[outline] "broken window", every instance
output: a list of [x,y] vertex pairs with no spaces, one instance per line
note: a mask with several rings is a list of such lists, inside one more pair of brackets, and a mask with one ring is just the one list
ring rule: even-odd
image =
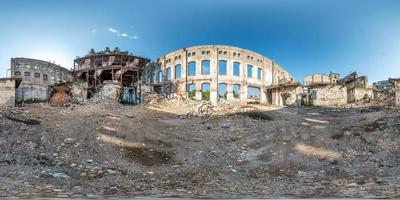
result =
[[34,74],[35,78],[40,78],[40,73],[36,73]]
[[251,78],[253,75],[253,66],[252,65],[248,65],[247,68],[247,77]]
[[188,97],[191,99],[195,99],[196,93],[196,86],[193,82],[192,84],[188,84]]
[[219,69],[218,74],[221,75],[227,75],[227,61],[223,60],[220,60],[218,64],[218,68],[219,66],[218,71]]
[[196,74],[196,62],[194,61],[190,62],[189,61],[188,68],[189,68],[188,71],[188,75],[191,76],[195,76]]
[[227,98],[227,84],[225,83],[219,83],[218,87],[219,99],[221,99],[226,100]]
[[171,67],[168,67],[166,70],[166,76],[167,80],[171,80],[172,76],[171,78]]
[[26,77],[30,77],[30,72],[25,72],[24,75]]
[[20,71],[16,71],[14,74],[16,75],[14,76],[20,76],[21,74],[21,72]]
[[161,83],[163,80],[163,74],[161,70],[158,72],[158,83]]
[[238,62],[234,62],[233,65],[233,75],[236,76],[240,76],[240,63]]
[[48,78],[47,74],[43,74],[43,81],[47,81],[48,79]]
[[240,85],[238,84],[233,84],[232,90],[233,94],[234,99],[235,98],[239,98],[240,96]]
[[203,60],[201,63],[201,69],[202,75],[209,75],[210,73],[210,61],[208,60]]
[[175,79],[177,79],[181,78],[181,65],[179,64],[175,66]]
[[202,96],[202,100],[208,100],[206,101],[210,100],[210,83],[202,83],[201,88]]
[[262,69],[261,68],[257,68],[257,79],[260,80],[262,79]]

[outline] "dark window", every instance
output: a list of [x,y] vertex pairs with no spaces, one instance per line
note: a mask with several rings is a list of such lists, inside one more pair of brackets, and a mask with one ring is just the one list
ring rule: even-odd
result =
[[14,74],[16,75],[14,76],[20,76],[21,74],[21,72],[20,71],[16,71]]
[[36,73],[34,74],[35,78],[40,78],[40,73]]
[[30,72],[26,72],[23,74],[27,77],[30,77]]
[[45,74],[43,74],[43,80],[46,81],[48,80],[48,76]]

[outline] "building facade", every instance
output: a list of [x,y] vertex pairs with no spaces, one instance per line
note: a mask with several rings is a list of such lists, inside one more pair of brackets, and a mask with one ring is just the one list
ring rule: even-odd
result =
[[231,46],[213,45],[207,45],[203,46],[196,46],[177,50],[167,54],[146,66],[143,72],[142,79],[145,82],[160,88],[161,92],[169,96],[179,95],[197,100],[209,100],[214,103],[220,100],[236,100],[242,103],[256,102],[263,103],[268,103],[268,99],[266,90],[267,86],[276,85],[291,81],[293,81],[293,77],[279,65],[270,59],[262,55],[252,51]]
[[72,81],[72,76],[71,72],[67,69],[58,65],[53,63],[35,59],[25,58],[11,58],[11,74],[12,78],[20,79],[22,80],[20,86],[16,89],[16,93],[15,98],[17,102],[26,101],[45,101],[49,98],[51,90],[49,86],[56,83]]

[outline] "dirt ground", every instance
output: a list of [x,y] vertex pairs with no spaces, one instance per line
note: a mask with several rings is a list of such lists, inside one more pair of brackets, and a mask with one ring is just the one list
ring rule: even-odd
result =
[[157,108],[153,109],[140,106],[106,105],[90,105],[66,107],[55,107],[45,104],[34,104],[23,107],[0,109],[0,196],[41,197],[45,196],[66,197],[127,196],[224,198],[251,197],[362,197],[400,197],[400,112],[392,109],[375,108],[337,109],[304,107],[298,108],[281,108],[261,106],[251,106],[241,109],[237,112],[221,113],[205,117],[183,116],[172,109]]

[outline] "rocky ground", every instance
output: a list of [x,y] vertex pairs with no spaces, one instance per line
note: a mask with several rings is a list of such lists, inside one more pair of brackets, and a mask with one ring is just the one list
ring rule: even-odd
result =
[[0,109],[0,196],[14,196],[33,197],[37,196],[74,197],[118,196],[191,197],[207,198],[270,197],[400,197],[400,112],[393,109],[383,109],[379,107],[353,109],[303,108],[275,108],[260,106],[229,109],[225,112],[220,108],[209,113],[210,105],[196,107],[201,113],[192,111],[188,114],[177,112],[175,108],[161,106],[148,108],[139,106],[125,106],[116,104],[61,107],[53,107],[46,104],[33,104],[25,107]]

